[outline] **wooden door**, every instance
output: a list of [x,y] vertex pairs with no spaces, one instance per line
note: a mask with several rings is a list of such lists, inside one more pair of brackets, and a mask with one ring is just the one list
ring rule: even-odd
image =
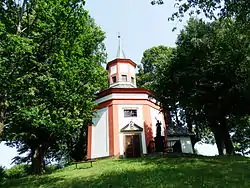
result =
[[126,157],[130,158],[135,157],[140,157],[141,153],[141,149],[140,136],[138,135],[125,135],[125,153]]

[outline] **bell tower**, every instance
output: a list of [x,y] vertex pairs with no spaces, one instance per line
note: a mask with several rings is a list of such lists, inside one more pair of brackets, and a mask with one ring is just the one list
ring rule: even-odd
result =
[[108,63],[106,69],[108,70],[108,74],[109,84],[110,88],[136,88],[136,76],[135,71],[136,67],[136,63],[129,59],[126,59],[125,54],[122,48],[122,43],[120,34],[118,34],[118,46],[117,55],[115,59],[109,62]]

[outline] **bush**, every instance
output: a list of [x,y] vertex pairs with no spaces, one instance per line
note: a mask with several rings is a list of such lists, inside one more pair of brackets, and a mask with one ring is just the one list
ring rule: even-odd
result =
[[24,177],[29,175],[30,173],[29,174],[30,170],[30,166],[26,164],[19,164],[21,165],[16,165],[12,167],[11,168],[6,170],[7,177],[8,179],[12,179]]
[[7,176],[5,168],[2,166],[0,166],[0,183],[4,181],[5,180]]
[[52,173],[52,172],[61,168],[63,168],[59,165],[47,165],[45,168],[45,173]]

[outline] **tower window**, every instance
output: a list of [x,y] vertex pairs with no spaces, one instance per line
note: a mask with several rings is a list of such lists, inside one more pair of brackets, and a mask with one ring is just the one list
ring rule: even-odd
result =
[[134,85],[134,77],[131,77],[131,81]]
[[127,75],[122,75],[122,81],[125,81],[126,83],[127,79]]
[[137,110],[124,110],[124,117],[137,117]]
[[116,76],[113,76],[112,79],[112,83],[115,83],[116,81]]

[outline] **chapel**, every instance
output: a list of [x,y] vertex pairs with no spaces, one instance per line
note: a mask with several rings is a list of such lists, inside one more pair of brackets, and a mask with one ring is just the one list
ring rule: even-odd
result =
[[111,157],[139,157],[148,153],[149,153],[149,146],[156,136],[157,129],[156,125],[161,126],[159,130],[160,130],[161,137],[166,137],[166,127],[163,114],[160,107],[155,100],[151,98],[151,91],[143,88],[138,88],[136,84],[136,63],[126,57],[122,49],[121,40],[120,36],[118,36],[119,44],[118,46],[117,57],[111,61],[107,63],[106,69],[108,73],[109,88],[98,93],[96,100],[97,106],[95,107],[96,113],[92,120],[92,124],[88,126],[88,137],[87,158],[94,159],[94,158]]

